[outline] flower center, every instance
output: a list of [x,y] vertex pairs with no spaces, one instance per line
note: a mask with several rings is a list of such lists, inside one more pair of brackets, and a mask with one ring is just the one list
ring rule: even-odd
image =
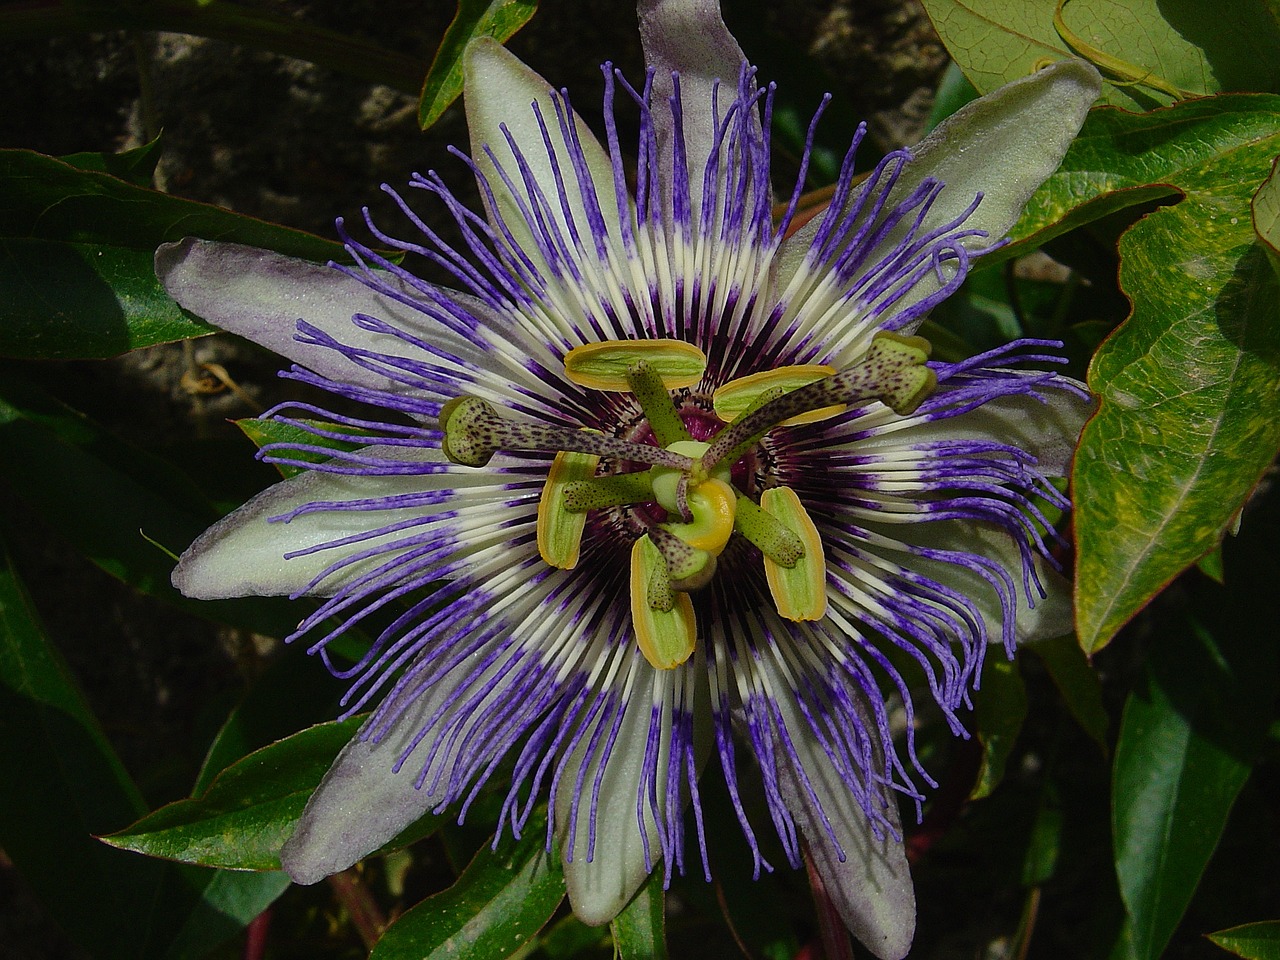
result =
[[[926,365],[930,345],[923,339],[881,331],[861,360],[842,371],[820,366],[787,366],[731,381],[714,392],[712,406],[725,425],[706,440],[694,440],[670,393],[700,381],[707,359],[695,346],[676,340],[612,341],[577,348],[564,357],[568,380],[597,390],[630,392],[638,402],[655,443],[644,443],[594,432],[513,419],[478,397],[457,397],[441,409],[442,449],[451,462],[482,468],[497,451],[556,453],[539,503],[537,529],[539,551],[547,564],[567,570],[576,566],[588,513],[627,505],[652,504],[659,519],[646,519],[645,532],[630,545],[631,611],[636,640],[647,661],[659,669],[671,669],[689,659],[696,646],[696,619],[689,594],[712,581],[719,557],[736,533],[761,551],[772,599],[781,615],[795,621],[820,619],[826,612],[825,559],[818,530],[794,491],[782,486],[765,490],[757,501],[733,483],[733,469],[774,427],[811,422],[839,414],[850,404],[877,399],[901,415],[909,415],[933,390],[937,379]],[[602,457],[649,466],[634,471],[596,476]]]

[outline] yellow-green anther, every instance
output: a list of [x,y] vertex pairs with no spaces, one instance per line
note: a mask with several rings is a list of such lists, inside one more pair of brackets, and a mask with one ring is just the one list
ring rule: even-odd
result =
[[680,441],[689,441],[691,437],[673,402],[670,394],[662,378],[652,364],[645,360],[636,360],[628,370],[627,376],[631,391],[635,395],[660,446],[665,447]]
[[926,366],[931,345],[923,338],[882,331],[876,334],[866,355],[859,361],[838,373],[782,395],[741,416],[713,439],[701,462],[703,469],[708,470],[723,461],[733,462],[771,429],[785,420],[835,404],[850,404],[865,400],[880,400],[901,416],[911,414],[936,386],[936,374]]
[[826,614],[827,602],[825,557],[818,530],[794,491],[786,487],[777,487],[765,491],[761,499],[761,508],[797,535],[804,545],[804,556],[789,567],[776,562],[766,554],[764,560],[766,576],[772,597],[780,615],[792,621],[819,620]]
[[780,566],[790,569],[805,556],[805,547],[800,537],[783,523],[746,496],[739,494],[735,519],[735,530],[741,534],[767,557]]
[[439,417],[442,434],[442,451],[451,462],[478,468],[486,465],[498,450],[551,452],[570,451],[630,460],[684,470],[694,468],[694,462],[688,457],[648,444],[637,443],[589,431],[505,417],[489,402],[475,396],[462,396],[449,401],[442,407]]
[[[729,381],[715,391],[712,398],[713,407],[718,417],[726,422],[732,422],[757,405],[756,400],[765,393],[776,389],[779,396],[838,373],[835,368],[823,365],[792,365],[762,371]],[[784,421],[778,425],[788,426],[825,419],[843,412],[847,405],[837,404],[802,414]]]
[[[670,613],[676,605],[676,594],[671,585],[670,573],[665,560],[649,536],[641,538],[645,544],[643,557],[644,571],[643,592],[645,603],[650,609],[659,613]],[[652,558],[653,551],[657,552],[658,559],[656,563]]]
[[667,390],[692,386],[702,378],[707,363],[705,354],[694,345],[673,339],[605,341],[573,348],[564,358],[566,376],[573,383],[600,391],[626,391],[632,389],[628,374],[632,365],[639,361],[647,362],[657,374]]
[[554,459],[538,505],[536,529],[539,552],[545,563],[560,569],[573,569],[577,564],[586,518],[585,513],[570,511],[566,505],[567,490],[573,483],[586,481],[593,476],[600,458],[591,454],[560,452]]
[[688,593],[672,590],[665,560],[648,536],[642,536],[633,545],[631,553],[630,585],[632,622],[639,648],[648,662],[657,669],[671,669],[687,661],[694,651],[696,642],[696,618]]
[[709,583],[716,567],[716,558],[710,553],[692,546],[659,525],[650,528],[648,535],[664,559],[669,575],[671,589],[686,591],[699,589]]
[[615,506],[646,502],[654,499],[650,470],[641,470],[636,472],[573,481],[567,485],[564,496],[565,510],[578,513]]

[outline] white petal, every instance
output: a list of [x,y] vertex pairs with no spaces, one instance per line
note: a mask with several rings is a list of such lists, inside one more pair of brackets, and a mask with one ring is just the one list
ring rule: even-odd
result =
[[[1096,403],[1063,386],[1048,384],[1037,388],[1040,398],[1025,394],[1012,394],[994,397],[976,408],[958,416],[922,422],[906,429],[861,440],[857,444],[859,453],[885,448],[901,449],[903,445],[939,441],[991,441],[1013,446],[1037,458],[1036,470],[1048,477],[1067,476],[1076,444],[1085,423],[1095,410]],[[1069,381],[1082,390],[1084,385]]]
[[[775,675],[772,682],[779,710],[812,793],[804,787],[802,779],[785,761],[779,765],[779,781],[784,801],[805,836],[811,856],[838,911],[855,936],[881,960],[899,960],[908,953],[915,931],[915,897],[902,841],[888,833],[877,839],[867,814],[851,794],[787,690],[789,682]],[[898,811],[891,795],[883,814],[901,837]],[[787,751],[779,745],[778,755],[786,757]]]
[[[397,382],[357,364],[330,347],[305,343],[297,339],[297,322],[303,320],[348,346],[424,361],[431,359],[422,350],[391,334],[368,331],[351,321],[357,312],[390,322],[402,330],[423,334],[426,341],[448,348],[473,365],[489,368],[485,354],[426,315],[332,267],[243,245],[186,238],[180,242],[162,245],[155,255],[155,271],[168,293],[185,309],[215,325],[253,341],[317,373],[337,381],[390,390],[404,389]],[[476,298],[443,289],[440,293],[476,317],[494,322],[490,312]],[[423,292],[412,290],[392,275],[382,274],[385,283],[430,311],[433,305]]]
[[[612,238],[618,238],[618,200],[615,193],[613,163],[585,122],[573,111],[570,120],[576,135],[576,148],[565,142],[550,84],[490,37],[470,42],[464,56],[464,99],[471,144],[471,156],[486,179],[503,222],[521,248],[537,262],[539,247],[510,189],[503,182],[492,159],[486,154],[486,146],[519,191],[518,195],[527,202],[521,171],[506,137],[508,133],[530,169],[532,178],[550,205],[545,210],[568,244],[569,234],[555,174],[558,168],[573,221],[586,244],[589,231],[584,190],[592,194]],[[580,147],[592,183],[580,185],[569,157]],[[481,185],[489,221],[498,228],[494,209]],[[546,128],[546,140],[532,104],[536,104]]]
[[[1074,620],[1069,582],[1038,555],[1034,556],[1032,566],[1045,595],[1041,596],[1033,582],[1030,600],[1023,586],[1022,562],[1018,547],[1011,536],[1003,530],[985,523],[948,520],[878,527],[882,534],[930,549],[975,554],[993,561],[1007,571],[1015,588],[1014,625],[1017,642],[1022,643],[1061,636],[1072,632]],[[935,580],[971,600],[983,617],[989,642],[1000,643],[1003,635],[1004,611],[997,593],[985,578],[962,564],[915,557],[895,559],[919,573]]]
[[361,739],[359,734],[342,750],[308,802],[294,832],[281,851],[282,867],[296,883],[312,884],[344,869],[383,846],[438,804],[440,798],[414,786],[419,768],[409,761],[398,773],[393,768],[418,733],[420,728],[453,693],[458,683],[467,676],[466,671],[453,671],[415,701],[380,743]]
[[[976,211],[965,221],[965,228],[986,230],[988,240],[966,240],[966,247],[977,249],[1005,237],[1033,192],[1055,171],[1101,89],[1098,71],[1082,60],[1062,61],[1002,87],[960,109],[912,150],[913,158],[900,175],[889,197],[889,207],[905,198],[928,176],[946,185],[921,226],[925,232],[958,218],[979,193],[984,196]],[[779,252],[781,283],[783,287],[800,265],[824,218],[818,216],[787,241]],[[931,272],[895,306],[900,312],[939,289],[937,275]],[[910,217],[886,236],[880,249],[887,253],[907,232]]]
[[[674,89],[672,73],[678,73],[681,93],[682,127],[695,214],[700,208],[704,170],[715,140],[715,117],[712,110],[713,95],[717,97],[721,119],[735,96],[746,57],[723,21],[719,0],[640,0],[638,8],[640,31],[647,66],[654,70],[653,91],[653,117],[664,178],[673,170],[673,140],[677,133],[668,103]],[[753,110],[750,118],[759,136],[758,117]]]
[[[287,595],[305,589],[326,567],[348,554],[393,541],[414,531],[388,532],[356,544],[285,559],[286,554],[423,517],[448,506],[360,510],[326,510],[302,514],[285,523],[270,520],[312,502],[362,500],[456,488],[467,482],[459,475],[449,473],[401,476],[352,476],[309,471],[272,486],[205,531],[182,556],[172,575],[173,583],[184,595],[199,599],[218,599],[243,596]],[[307,592],[317,595],[330,595],[345,583],[387,560],[387,554],[352,564]],[[359,451],[391,459],[442,462],[438,450],[374,447]]]
[[[634,684],[627,699],[621,726],[601,782],[598,798],[594,847],[588,860],[591,837],[591,801],[594,781],[600,768],[600,753],[613,725],[609,716],[599,747],[587,764],[570,850],[570,827],[576,784],[586,758],[590,734],[583,736],[561,775],[554,800],[557,840],[564,864],[567,891],[574,914],[589,926],[609,923],[630,900],[648,875],[646,849],[650,866],[658,865],[662,857],[657,825],[647,802],[643,807],[647,839],[641,835],[637,813],[637,800],[645,767],[644,745],[648,740],[652,699],[650,695],[655,671],[646,664],[635,663],[632,675]],[[666,787],[667,744],[664,737],[658,760],[657,790],[660,803]]]

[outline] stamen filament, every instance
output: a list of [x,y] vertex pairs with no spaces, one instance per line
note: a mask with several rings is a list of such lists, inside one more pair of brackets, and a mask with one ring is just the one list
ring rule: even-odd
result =
[[746,496],[738,494],[735,521],[735,529],[772,561],[785,568],[792,568],[806,555],[803,540],[782,522]]
[[677,442],[692,440],[691,435],[680,416],[661,376],[647,360],[637,360],[627,369],[627,380],[660,446],[665,447]]
[[641,471],[573,481],[566,485],[564,495],[564,508],[570,512],[579,513],[608,507],[642,503],[654,499],[651,475],[650,471],[646,469]]

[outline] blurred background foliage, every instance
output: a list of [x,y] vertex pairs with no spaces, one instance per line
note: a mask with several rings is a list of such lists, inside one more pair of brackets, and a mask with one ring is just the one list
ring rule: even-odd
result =
[[[373,957],[815,957],[822,948],[805,876],[785,871],[756,880],[730,818],[708,818],[715,880],[650,884],[610,929],[588,929],[566,912],[558,870],[533,837],[489,852],[483,801],[465,826],[430,817],[363,865],[313,888],[290,887],[274,858],[307,796],[353,727],[331,722],[340,688],[317,663],[279,644],[301,613],[286,600],[186,601],[168,585],[173,553],[276,475],[251,455],[271,429],[249,418],[299,388],[274,378],[279,359],[209,327],[169,302],[149,268],[156,244],[188,234],[246,242],[320,260],[336,254],[331,220],[382,202],[376,186],[434,163],[463,196],[475,191],[443,145],[467,141],[456,88],[456,57],[473,33],[498,35],[598,122],[599,63],[609,59],[635,78],[642,70],[632,11],[622,0],[497,0],[487,3],[34,0],[0,5],[0,75],[8,92],[0,127],[0,717],[0,955],[26,958]],[[931,318],[928,334],[942,356],[963,356],[1023,336],[1057,338],[1104,405],[1083,436],[1073,479],[1078,636],[1025,649],[1014,664],[990,662],[965,742],[925,713],[919,733],[922,758],[940,783],[908,837],[921,913],[913,957],[1280,957],[1280,863],[1278,510],[1271,469],[1280,439],[1280,187],[1271,174],[1280,140],[1280,11],[1275,0],[1070,0],[725,0],[725,16],[762,78],[778,81],[776,182],[791,182],[810,115],[825,90],[836,97],[819,131],[810,187],[829,184],[858,119],[872,123],[861,166],[920,134],[969,98],[1063,55],[1085,56],[1105,71],[1108,90],[1058,174],[1035,196],[1006,249]],[[707,805],[728,802],[709,776]]]

